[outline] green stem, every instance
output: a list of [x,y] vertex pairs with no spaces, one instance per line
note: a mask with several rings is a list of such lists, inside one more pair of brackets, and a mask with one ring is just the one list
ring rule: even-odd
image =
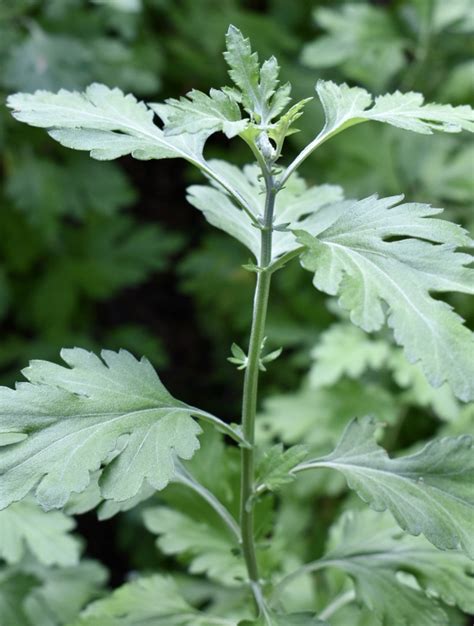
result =
[[271,273],[268,269],[271,263],[272,251],[272,238],[273,216],[276,191],[273,178],[268,167],[263,171],[266,185],[266,195],[264,219],[261,228],[261,250],[254,301],[252,325],[249,344],[248,358],[244,382],[242,408],[242,427],[245,440],[250,444],[251,448],[242,448],[240,522],[242,537],[242,549],[252,589],[258,610],[262,609],[260,582],[254,536],[254,505],[253,500],[255,477],[255,420],[257,408],[259,373],[262,343],[264,338],[265,326],[271,280]]

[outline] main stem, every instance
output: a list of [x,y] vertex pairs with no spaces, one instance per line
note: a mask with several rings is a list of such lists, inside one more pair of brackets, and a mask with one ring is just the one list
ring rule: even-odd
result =
[[259,575],[254,536],[254,503],[253,499],[255,478],[255,420],[257,407],[259,372],[262,344],[264,338],[265,326],[271,279],[271,272],[269,268],[272,256],[272,240],[273,218],[276,191],[273,177],[269,169],[264,169],[264,174],[266,189],[265,211],[261,234],[261,252],[254,299],[252,325],[250,337],[248,357],[243,389],[242,420],[243,433],[250,447],[242,448],[240,522],[242,537],[242,549],[250,581],[258,608],[262,610]]

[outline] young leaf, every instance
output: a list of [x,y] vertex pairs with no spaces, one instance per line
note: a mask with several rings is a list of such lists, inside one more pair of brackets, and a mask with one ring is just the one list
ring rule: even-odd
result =
[[144,482],[159,490],[164,488],[174,476],[174,456],[189,460],[199,447],[198,435],[202,431],[191,416],[197,416],[214,423],[230,434],[235,431],[214,417],[173,398],[162,384],[155,371],[146,359],[139,361],[126,351],[115,352],[103,351],[100,358],[89,352],[78,348],[62,351],[61,356],[69,368],[42,361],[33,361],[23,373],[30,382],[19,384],[15,390],[0,387],[0,432],[26,434],[26,439],[3,449],[0,455],[0,509],[22,498],[33,489],[37,500],[45,509],[59,508],[67,502],[71,494],[85,490],[90,481],[90,474],[103,466],[100,481],[102,495],[105,499],[122,500],[135,496]]
[[229,75],[241,92],[242,103],[247,112],[252,115],[259,124],[265,126],[282,111],[289,101],[289,85],[278,86],[279,66],[274,56],[264,62],[260,68],[257,52],[252,53],[249,39],[245,39],[242,34],[236,27],[231,25],[226,35],[226,43],[227,49],[224,53],[224,57],[230,67]]
[[229,586],[241,585],[247,577],[244,563],[241,557],[237,556],[238,546],[230,535],[222,525],[217,526],[213,523],[212,518],[207,521],[198,521],[185,514],[166,507],[155,507],[144,511],[144,519],[147,529],[158,535],[157,546],[165,555],[184,555],[190,562],[189,572],[193,574],[204,574],[216,581]]
[[211,89],[209,96],[197,90],[190,91],[186,96],[179,99],[169,99],[165,102],[168,109],[167,122],[165,126],[165,135],[175,135],[183,133],[195,133],[205,131],[213,132],[222,131],[229,139],[244,131],[248,124],[248,120],[242,119],[238,104],[229,94],[219,90]]
[[[456,246],[469,246],[471,239],[461,227],[432,217],[442,211],[423,204],[399,204],[401,197],[380,199],[370,197],[358,202],[347,201],[322,210],[307,219],[309,232],[297,231],[299,241],[307,247],[301,258],[302,267],[315,273],[313,283],[320,290],[340,297],[339,302],[343,308],[351,312],[351,321],[368,332],[380,329],[385,321],[393,329],[396,342],[404,347],[409,362],[419,361],[426,376],[433,386],[439,386],[446,380],[460,399],[466,401],[474,398],[474,339],[472,333],[464,326],[460,317],[445,303],[432,297],[431,292],[459,291],[466,293],[474,293],[474,270],[466,268],[473,256],[453,251]],[[386,241],[397,236],[397,241]]]
[[[124,585],[115,591],[109,596],[90,605],[71,626],[137,626],[147,623],[157,626],[209,626],[208,616],[196,610],[182,597],[174,580],[170,577],[155,575],[148,578],[140,578]],[[213,617],[212,624],[216,626],[228,626],[228,620],[221,620]]]
[[202,150],[206,137],[199,135],[173,138],[164,136],[163,131],[153,123],[154,113],[142,102],[138,102],[134,96],[125,94],[117,88],[111,89],[103,85],[95,83],[88,87],[83,94],[61,90],[55,94],[44,91],[38,91],[33,94],[20,93],[9,96],[7,104],[12,110],[15,118],[30,125],[50,129],[49,135],[66,147],[89,151],[92,157],[101,160],[113,159],[129,154],[138,159],[183,158],[199,166],[203,162]]
[[[444,610],[436,600],[440,600],[450,606],[456,605],[467,614],[474,610],[474,564],[460,552],[440,552],[421,537],[414,538],[400,532],[388,515],[367,511],[345,513],[331,530],[329,548],[321,561],[341,569],[348,573],[354,580],[357,596],[387,626],[402,624],[415,624],[422,626],[437,624],[448,626],[449,620]],[[387,604],[387,597],[392,601]]]
[[391,351],[389,343],[379,340],[370,340],[364,332],[350,324],[334,324],[323,334],[321,339],[312,352],[315,363],[310,372],[310,383],[312,387],[325,387],[333,384],[345,376],[356,379],[369,368],[377,370],[385,364]]
[[0,512],[0,558],[11,564],[19,562],[24,556],[27,548],[41,563],[49,566],[53,565],[68,566],[77,564],[79,559],[79,541],[68,534],[75,526],[74,521],[61,512],[44,512],[33,502],[27,499],[22,502],[14,503]]
[[374,435],[377,423],[370,417],[359,420],[355,419],[347,427],[334,451],[327,456],[302,464],[307,467],[324,467],[336,469],[344,475],[350,488],[355,490],[362,499],[377,511],[389,510],[401,528],[414,535],[424,534],[429,541],[442,550],[453,550],[461,547],[470,557],[474,558],[474,537],[471,531],[474,512],[474,501],[472,487],[474,472],[473,442],[471,437],[465,436],[433,440],[417,453],[393,459],[375,442]]
[[256,484],[263,487],[271,491],[277,491],[284,485],[290,483],[295,478],[291,470],[302,461],[307,455],[308,451],[306,447],[301,445],[295,445],[285,451],[282,444],[277,444],[264,453],[257,468],[256,477]]

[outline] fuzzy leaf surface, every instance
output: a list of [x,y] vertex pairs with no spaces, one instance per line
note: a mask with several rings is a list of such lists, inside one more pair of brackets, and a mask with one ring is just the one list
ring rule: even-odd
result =
[[[459,226],[434,218],[442,211],[423,204],[399,204],[401,196],[382,199],[371,197],[356,202],[346,201],[321,210],[306,220],[309,227],[306,232],[297,231],[299,241],[307,247],[301,258],[303,267],[314,273],[313,283],[316,288],[331,295],[339,295],[339,304],[350,313],[351,321],[368,332],[379,330],[386,321],[393,330],[396,342],[404,347],[406,356],[411,363],[418,361],[431,384],[436,387],[447,381],[460,400],[468,401],[474,398],[474,336],[463,324],[462,319],[445,303],[432,297],[431,292],[457,291],[467,293],[474,293],[474,271],[468,267],[472,262],[472,255],[455,251],[456,246],[471,246],[472,242],[467,233]],[[387,240],[396,237],[395,241]]]
[[[157,626],[209,626],[208,616],[191,607],[181,594],[174,580],[170,577],[156,575],[148,578],[140,578],[124,585],[115,591],[109,596],[90,605],[71,626],[140,626],[145,623]],[[213,618],[212,624],[218,626],[228,626],[228,620],[221,621],[217,618]]]
[[245,38],[237,28],[231,25],[226,35],[226,45],[227,49],[224,53],[224,58],[230,67],[229,74],[231,78],[240,91],[242,103],[247,112],[254,116],[257,121],[263,124],[267,124],[282,111],[289,101],[289,85],[279,86],[279,67],[275,57],[271,57],[260,66],[257,53],[251,51],[250,40]]
[[11,504],[9,507],[0,511],[0,558],[11,564],[19,562],[25,555],[27,549],[43,564],[49,566],[53,565],[68,566],[78,564],[80,548],[79,542],[68,533],[74,528],[75,524],[73,520],[59,511],[44,512],[33,501],[25,499],[24,501]]
[[407,130],[423,134],[431,134],[436,130],[446,132],[459,132],[463,130],[474,132],[474,111],[469,105],[455,106],[429,103],[425,105],[423,95],[415,92],[386,94],[375,98],[367,91],[359,87],[350,87],[346,84],[338,85],[330,81],[321,81],[317,83],[316,89],[324,110],[326,120],[325,125],[315,141],[318,145],[330,137],[353,125],[372,120],[388,124]]
[[101,492],[104,499],[124,500],[137,494],[144,482],[159,490],[164,488],[174,476],[174,458],[190,459],[199,447],[198,436],[202,430],[191,416],[200,416],[220,424],[220,420],[173,398],[162,384],[151,364],[145,358],[139,361],[126,351],[103,351],[100,357],[81,349],[62,350],[62,357],[69,368],[43,361],[33,361],[23,373],[30,382],[18,384],[16,389],[0,388],[0,432],[27,435],[22,441],[3,448],[0,454],[0,509],[24,497],[32,490],[44,509],[61,508],[73,493],[83,491],[90,484],[90,474],[104,467],[100,479]]
[[160,506],[148,509],[144,513],[144,519],[146,528],[159,536],[156,543],[161,552],[167,555],[185,555],[190,562],[189,571],[193,575],[205,574],[210,578],[226,585],[240,585],[247,576],[243,561],[236,553],[238,546],[227,530],[213,524],[211,519],[208,523],[194,519],[186,514],[167,507]]
[[[188,188],[187,199],[193,206],[202,212],[209,223],[227,233],[239,241],[251,251],[257,260],[260,256],[261,239],[259,231],[255,228],[249,216],[236,204],[225,190],[217,182],[210,185],[194,185]],[[290,223],[292,228],[303,228],[306,223],[303,219],[309,214],[316,213],[323,207],[342,199],[343,193],[341,187],[330,185],[308,187],[302,178],[293,176],[276,198],[275,211],[276,224]],[[230,183],[243,199],[255,218],[263,216],[264,210],[264,191],[260,177],[260,169],[255,165],[247,165],[242,169],[222,161],[210,161],[213,170]],[[289,230],[273,232],[273,259],[298,247],[295,235]]]
[[[391,626],[418,624],[424,626],[435,624],[448,626],[449,620],[440,601],[450,606],[457,606],[466,613],[474,611],[474,565],[465,555],[457,551],[439,551],[421,537],[412,537],[401,532],[388,515],[366,510],[359,512],[346,512],[331,530],[328,551],[321,560],[344,570],[354,581],[357,596],[377,617],[381,623]],[[417,584],[409,584],[412,576]],[[390,605],[386,601],[387,597],[391,599]]]
[[286,484],[290,483],[295,478],[291,470],[300,463],[307,455],[308,451],[304,446],[300,445],[293,446],[284,451],[283,444],[277,444],[264,453],[257,467],[256,478],[257,484],[263,486],[271,491],[276,491]]
[[9,96],[7,104],[12,110],[15,118],[30,125],[50,129],[50,135],[61,144],[70,148],[89,151],[92,157],[101,160],[107,160],[130,154],[139,159],[184,158],[197,165],[203,162],[202,153],[205,138],[200,135],[184,136],[174,138],[165,136],[162,130],[153,123],[154,112],[131,94],[126,95],[118,88],[111,89],[102,84],[94,83],[83,93],[60,90],[57,94],[39,90],[33,94],[19,93]]
[[422,534],[440,550],[455,550],[461,548],[474,559],[474,538],[472,532],[472,522],[474,514],[474,496],[472,485],[474,474],[473,439],[469,436],[449,437],[433,440],[417,453],[392,459],[383,448],[378,445],[374,438],[376,423],[372,418],[354,419],[347,427],[333,453],[319,459],[304,464],[310,467],[324,467],[336,469],[343,474],[349,487],[357,492],[360,497],[376,511],[389,510],[401,528],[414,536]]
[[190,91],[186,96],[179,99],[170,99],[165,102],[168,109],[168,117],[164,135],[175,135],[183,133],[195,133],[203,131],[215,132],[222,131],[227,137],[231,138],[244,131],[248,124],[248,120],[242,119],[238,103],[228,94],[221,90],[211,89],[209,95],[197,90]]

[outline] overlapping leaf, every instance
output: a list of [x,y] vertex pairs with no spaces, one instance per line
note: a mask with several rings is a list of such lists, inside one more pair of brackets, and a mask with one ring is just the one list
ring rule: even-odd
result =
[[11,504],[8,508],[0,511],[0,558],[11,564],[19,562],[24,556],[27,549],[42,563],[49,566],[53,565],[68,566],[77,564],[79,557],[79,541],[67,533],[75,527],[74,521],[61,512],[56,511],[44,512],[33,502],[29,500],[24,501]]
[[389,510],[401,528],[414,535],[424,534],[429,541],[439,548],[445,550],[463,549],[470,557],[474,559],[474,538],[472,532],[472,522],[474,514],[474,494],[472,488],[474,473],[473,439],[467,435],[433,440],[417,453],[393,459],[375,442],[374,435],[377,423],[371,418],[355,419],[348,425],[339,443],[331,454],[305,464],[309,467],[324,467],[336,469],[344,475],[349,487],[357,492],[361,498],[377,511]]
[[146,510],[144,514],[145,526],[152,532],[158,535],[157,545],[164,554],[171,555],[183,555],[190,562],[189,571],[193,574],[204,574],[216,581],[226,585],[241,585],[243,580],[247,578],[244,562],[238,554],[238,545],[235,540],[221,524],[216,525],[211,517],[208,521],[198,521],[190,516],[166,507],[157,507]]
[[[115,591],[109,596],[90,605],[71,626],[137,626],[147,623],[157,626],[209,626],[210,617],[193,608],[182,596],[174,580],[170,577],[156,575],[148,578],[140,578],[124,585]],[[229,626],[229,620],[212,617],[212,624],[216,626]]]
[[437,388],[431,387],[418,364],[412,364],[407,361],[401,350],[382,337],[372,337],[358,328],[348,323],[339,323],[332,326],[325,332],[312,352],[314,363],[309,372],[309,385],[314,388],[330,386],[347,377],[356,379],[370,370],[370,376],[372,380],[376,371],[383,374],[388,370],[396,383],[403,391],[398,397],[399,403],[431,408],[438,417],[447,420],[454,420],[458,417],[461,406],[449,386],[445,384]]
[[165,130],[165,135],[175,135],[183,133],[194,133],[204,131],[214,132],[221,130],[227,137],[231,138],[244,131],[248,124],[248,120],[241,118],[239,105],[232,96],[221,90],[211,89],[209,96],[197,90],[193,90],[179,100],[170,99],[165,102],[169,113]]
[[350,312],[352,322],[369,332],[380,329],[385,321],[393,329],[396,342],[404,347],[409,362],[419,361],[426,376],[432,385],[439,386],[446,380],[457,396],[464,401],[474,398],[474,339],[472,334],[447,304],[432,297],[431,292],[457,291],[471,294],[474,290],[474,271],[467,267],[472,261],[473,256],[455,251],[455,246],[471,246],[471,240],[462,228],[446,221],[433,218],[441,211],[422,204],[399,204],[401,197],[381,199],[371,197],[358,202],[347,201],[321,210],[307,220],[308,232],[298,231],[299,241],[308,248],[302,256],[302,266],[315,273],[313,283],[319,289],[332,295],[338,295],[341,306]]
[[[250,217],[240,209],[218,183],[213,183],[212,186],[191,186],[188,190],[188,201],[203,213],[207,220],[213,225],[228,233],[248,248],[258,260],[260,253],[261,238]],[[301,219],[327,205],[341,200],[343,193],[341,187],[330,185],[308,187],[301,178],[294,176],[277,196],[275,208],[275,224],[291,224],[292,228],[304,227],[305,222]],[[230,182],[244,200],[255,218],[263,216],[264,206],[263,184],[259,177],[260,171],[257,165],[248,165],[241,170],[237,167],[221,161],[211,161],[210,164],[214,171]],[[276,230],[273,236],[273,259],[299,246],[291,230],[281,231]]]
[[460,552],[440,552],[421,537],[415,538],[400,532],[388,515],[367,511],[345,513],[332,529],[328,550],[321,561],[345,570],[354,580],[357,596],[376,616],[380,622],[388,626],[411,625],[429,626],[436,624],[447,626],[450,622],[443,607],[437,600],[450,606],[457,606],[466,613],[474,611],[474,564]]
[[62,356],[69,368],[42,361],[35,361],[23,372],[30,382],[19,384],[15,390],[0,387],[0,432],[18,442],[4,448],[0,453],[0,509],[23,498],[33,489],[40,504],[47,509],[64,506],[72,493],[85,490],[90,481],[90,474],[104,466],[100,481],[103,498],[121,501],[134,496],[145,481],[155,489],[163,489],[174,476],[174,456],[190,459],[199,447],[198,436],[202,430],[191,416],[195,415],[211,421],[231,434],[235,432],[214,417],[177,400],[170,395],[147,360],[138,361],[128,352],[102,351],[102,360],[93,354],[77,348],[63,351]]
[[72,567],[47,567],[28,559],[17,565],[0,569],[0,623],[4,626],[60,626],[70,624],[84,607],[98,596],[107,578],[104,568],[94,561],[84,561]]

